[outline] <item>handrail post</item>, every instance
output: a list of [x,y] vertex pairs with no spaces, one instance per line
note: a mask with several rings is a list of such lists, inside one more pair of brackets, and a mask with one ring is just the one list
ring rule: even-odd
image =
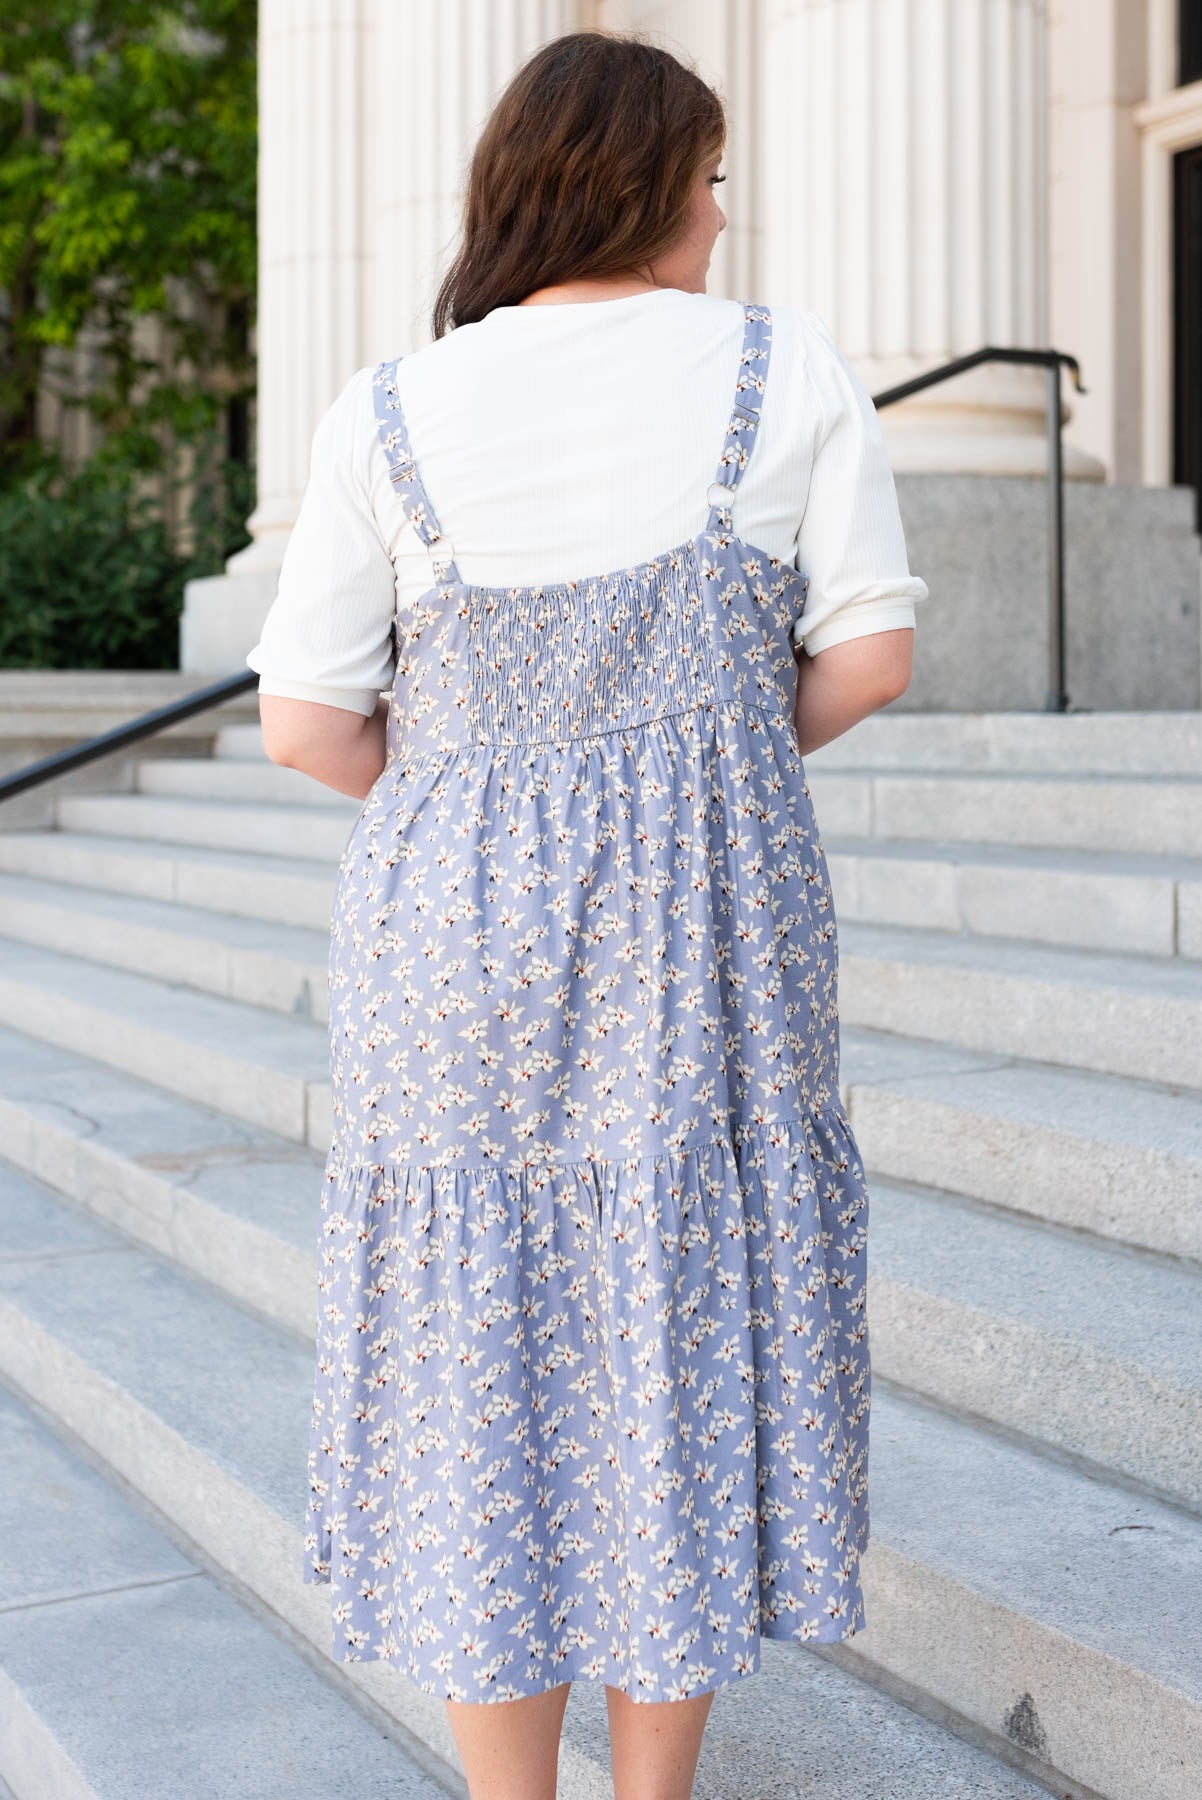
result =
[[1046,711],[1066,712],[1071,707],[1065,688],[1065,588],[1063,455],[1061,413],[1061,364],[1055,356],[1046,367],[1048,516],[1049,683],[1045,706]]

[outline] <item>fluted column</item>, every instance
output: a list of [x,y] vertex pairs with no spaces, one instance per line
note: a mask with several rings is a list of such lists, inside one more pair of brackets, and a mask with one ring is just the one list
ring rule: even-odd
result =
[[231,562],[230,569],[278,564],[306,482],[312,431],[322,412],[356,367],[428,341],[427,314],[456,238],[467,158],[483,119],[515,68],[541,41],[575,27],[577,0],[357,0],[261,0],[261,91],[260,296],[258,333],[258,499],[248,524],[255,542]]
[[248,524],[253,542],[228,561],[226,575],[188,583],[180,639],[180,668],[207,672],[234,668],[258,635],[308,477],[311,436],[322,413],[356,368],[427,342],[429,308],[456,241],[468,155],[483,119],[515,69],[539,44],[584,22],[585,0],[260,0],[259,71],[260,134],[257,443],[257,502]]
[[[764,143],[761,156],[762,284],[769,293],[822,312],[864,380],[875,391],[984,345],[1048,346],[1046,0],[766,0],[761,44]],[[1034,474],[1044,469],[1043,372],[994,364],[882,414],[895,468]],[[1068,452],[1070,473],[1100,474],[1100,464]]]
[[717,193],[729,224],[714,246],[706,291],[734,298],[753,298],[761,274],[763,166],[767,145],[761,89],[765,0],[593,0],[580,23],[618,31],[636,30],[695,66],[702,78],[720,91],[726,106],[728,130],[725,160],[726,181]]
[[260,154],[259,173],[259,290],[257,316],[257,503],[248,523],[254,541],[227,565],[238,572],[278,565],[307,478],[309,448],[316,419],[355,366],[363,333],[363,128],[365,51],[377,8],[368,0],[260,0],[259,55]]
[[472,146],[489,111],[515,71],[540,44],[588,23],[585,0],[372,0],[373,35],[366,77],[365,191],[370,222],[365,249],[368,275],[365,361],[429,341],[429,311],[457,239],[463,190]]

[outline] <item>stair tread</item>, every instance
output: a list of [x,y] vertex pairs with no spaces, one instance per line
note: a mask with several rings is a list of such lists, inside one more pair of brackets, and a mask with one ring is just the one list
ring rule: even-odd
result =
[[[0,1503],[0,1578],[11,1603],[0,1615],[0,1650],[9,1680],[98,1800],[190,1800],[258,1800],[282,1792],[345,1800],[369,1791],[383,1800],[424,1800],[445,1789],[244,1606],[240,1605],[15,1398],[0,1390],[0,1456],[24,1475]],[[765,1643],[760,1677],[745,1691],[731,1689],[704,1742],[696,1791],[717,1800],[746,1791],[746,1771],[756,1768],[761,1796],[784,1795],[761,1759],[765,1718],[785,1724],[804,1695],[805,1761],[823,1770],[823,1792],[833,1800],[862,1800],[866,1793],[954,1798],[970,1791],[984,1800],[1040,1800],[1045,1788],[845,1671],[786,1644]],[[603,1770],[607,1759],[601,1697],[576,1688],[564,1740]],[[568,1800],[585,1786],[561,1765],[560,1790]]]
[[362,804],[347,796],[335,795],[314,802],[253,799],[240,800],[229,797],[206,797],[186,794],[132,793],[79,793],[61,796],[60,805],[68,807],[73,815],[86,817],[91,812],[106,812],[119,815],[134,809],[148,816],[152,809],[177,809],[198,815],[216,810],[240,818],[255,812],[295,819],[298,815],[323,818],[344,816],[352,822]]
[[1147,995],[1193,1003],[1202,1002],[1202,967],[1173,958],[1113,952],[909,926],[885,925],[854,919],[839,922],[840,949],[848,955],[900,963],[915,963],[982,974],[1071,986],[1116,989],[1128,995]]
[[[870,1451],[874,1539],[960,1585],[1151,1677],[1196,1703],[1202,1700],[1202,1666],[1190,1647],[1202,1590],[1202,1520],[1107,1481],[895,1391],[879,1379],[874,1385]],[[257,1319],[162,1261],[75,1212],[39,1185],[11,1171],[0,1187],[0,1234],[12,1248],[0,1268],[0,1303],[101,1375],[110,1389],[133,1398],[299,1533],[306,1513],[305,1438],[313,1354],[302,1341]]]
[[71,955],[0,937],[0,979],[128,1020],[172,1039],[194,1043],[236,1061],[309,1080],[328,1080],[329,1041],[327,1027],[237,1001]]
[[180,901],[155,899],[0,871],[0,931],[6,901],[80,915],[85,919],[102,918],[147,931],[167,932],[183,937],[198,937],[221,944],[227,948],[271,955],[282,960],[295,959],[327,969],[330,935],[313,928],[277,923],[195,906]]
[[[435,1780],[432,1756],[422,1766],[374,1725],[248,1607],[240,1604],[15,1397],[0,1389],[0,1462],[17,1476],[0,1490],[0,1661],[20,1703],[54,1745],[38,1792],[65,1791],[62,1763],[96,1800],[210,1800],[263,1800],[267,1794],[294,1793],[349,1800],[367,1791],[394,1800],[419,1800],[456,1789]],[[24,1784],[35,1772],[26,1766],[7,1771]]]
[[212,757],[143,758],[137,766],[136,793],[157,799],[193,796],[203,798],[238,798],[238,789],[244,785],[249,801],[273,803],[277,794],[283,804],[310,805],[317,807],[341,806],[346,803],[359,804],[351,797],[296,770],[266,761],[261,765],[233,763]]
[[899,783],[931,783],[946,787],[958,783],[998,787],[1010,783],[1021,788],[1065,786],[1096,790],[1103,787],[1128,788],[1140,792],[1159,787],[1202,791],[1202,775],[1185,771],[1122,772],[1087,770],[905,767],[882,765],[854,765],[818,762],[812,757],[806,759],[806,768],[821,780],[827,778],[865,780]]
[[1192,1158],[1202,1157],[1202,1092],[1127,1077],[984,1053],[859,1027],[840,1027],[841,1076],[854,1093],[855,1086],[871,1087],[959,1106],[1023,1125],[1042,1124],[1073,1135]]
[[875,1268],[912,1291],[973,1307],[992,1317],[1022,1324],[1149,1374],[1170,1387],[1202,1396],[1202,1336],[1195,1327],[1202,1310],[1202,1266],[1110,1242],[988,1205],[878,1178],[871,1186],[871,1255]]
[[[841,1086],[854,1111],[854,1089],[876,1089],[935,1101],[1027,1128],[1043,1126],[1082,1138],[1195,1160],[1202,1158],[1202,1095],[1196,1090],[980,1052],[860,1027],[840,1026]],[[271,1066],[298,1069],[309,1079],[328,1081],[328,1030],[310,1021],[293,1019],[218,996],[211,996],[0,938],[0,976],[46,984],[51,993],[86,994],[90,1005],[153,1020],[157,1030],[186,1038],[196,1027],[197,1040]],[[0,1025],[0,1044],[10,1044],[13,1074],[19,1081],[30,1051],[69,1058],[73,1052],[43,1043],[14,1028]],[[136,1078],[105,1070],[110,1081],[131,1083],[131,1092],[148,1092]],[[221,1115],[231,1131],[250,1136],[255,1128]],[[104,1066],[80,1056],[79,1061],[99,1070]],[[276,1062],[277,1047],[284,1053],[282,1065]]]
[[850,770],[881,757],[887,766],[923,768],[953,761],[958,768],[1060,765],[1062,759],[1074,760],[1094,771],[1110,766],[1120,773],[1171,766],[1188,771],[1202,767],[1202,714],[1197,711],[1107,710],[1039,711],[905,712],[891,709],[871,715],[840,737],[811,754],[816,767],[820,758]]
[[158,1087],[78,1053],[0,1026],[0,1101],[17,1109],[40,1126],[34,1152],[52,1131],[69,1133],[119,1166],[159,1173],[180,1190],[180,1203],[199,1202],[254,1225],[290,1250],[312,1253],[324,1157],[320,1151]]
[[[889,1276],[982,1305],[991,1303],[1056,1330],[1080,1326],[1079,1295],[1065,1279],[1073,1266],[1092,1271],[1082,1286],[1091,1298],[1106,1299],[1095,1327],[1117,1352],[1124,1344],[1142,1356],[1158,1347],[1167,1367],[1202,1377],[1202,1340],[1193,1358],[1178,1333],[1189,1328],[1202,1300],[1202,1271],[1184,1260],[1137,1253],[1087,1234],[1049,1227],[1022,1215],[874,1176],[876,1267],[887,1253]],[[290,1244],[309,1250],[311,1217],[324,1161],[321,1153],[164,1091],[80,1055],[0,1026],[0,1097],[70,1129],[113,1156],[174,1174],[189,1193],[238,1212],[253,1204],[255,1222]],[[1164,1137],[1166,1121],[1183,1112],[1175,1142],[1202,1162],[1202,1096],[1169,1094],[1159,1116],[1146,1121],[1148,1136]],[[1057,1095],[1045,1095],[1042,1079],[1031,1086],[1032,1097],[1046,1100],[1049,1118],[1062,1115],[1065,1095],[1082,1086],[1115,1089],[1128,1085],[1106,1076],[1087,1081],[1069,1074]],[[927,1046],[918,1045],[912,1067],[928,1063],[928,1080],[946,1094],[949,1078],[944,1057],[923,1057]],[[1102,1114],[1131,1126],[1135,1111],[1103,1095]],[[974,1242],[988,1246],[988,1254],[969,1254]],[[966,1055],[967,1075],[981,1059]]]
[[889,839],[823,832],[822,838],[825,854],[856,858],[870,858],[888,862],[934,862],[956,866],[985,865],[994,870],[1053,872],[1092,878],[1133,877],[1173,880],[1202,880],[1202,857],[1178,854],[1069,847],[1044,847],[955,840],[908,838]]
[[336,871],[333,861],[279,856],[257,852],[189,844],[178,844],[152,839],[57,829],[0,831],[0,856],[6,843],[29,845],[43,853],[54,854],[55,850],[93,854],[101,850],[106,855],[123,855],[150,864],[172,865],[181,862],[251,873],[319,880],[332,885]]

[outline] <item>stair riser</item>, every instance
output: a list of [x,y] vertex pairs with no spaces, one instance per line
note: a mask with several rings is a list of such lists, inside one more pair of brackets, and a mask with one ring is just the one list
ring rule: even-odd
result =
[[6,1775],[12,1786],[0,1788],[0,1800],[58,1800],[101,1800],[95,1789],[72,1762],[69,1755],[27,1702],[18,1688],[0,1667],[0,1781]]
[[345,817],[334,809],[296,808],[274,812],[249,807],[207,807],[144,796],[63,797],[56,805],[56,819],[60,829],[219,849],[246,851],[338,865],[356,816]]
[[844,948],[840,957],[839,1012],[844,1023],[982,1051],[1202,1090],[1202,1007],[1192,1001],[1099,989],[1079,988],[957,968],[902,964],[874,959]]
[[[1073,1451],[1144,1483],[1169,1498],[1202,1508],[1202,1413],[1190,1391],[1166,1392],[1130,1365],[1085,1366],[1076,1347],[1066,1347],[1050,1334],[1035,1332],[923,1295],[875,1270],[871,1274],[874,1366],[885,1376],[947,1404]],[[54,1110],[0,1099],[0,1136],[9,1160],[89,1211],[289,1332],[310,1340],[315,1322],[311,1257],[173,1182],[172,1171],[116,1155],[56,1120]],[[318,1188],[317,1171],[297,1167],[296,1186]],[[862,1134],[870,1169],[879,1168],[870,1128]],[[1095,1189],[1081,1170],[1075,1174],[1087,1198]],[[1187,1224],[1196,1234],[1202,1210],[1194,1206]],[[916,1143],[926,1138],[919,1120],[911,1131]],[[861,1130],[860,1090],[852,1114]],[[1021,1198],[1030,1204],[1032,1197],[1024,1183]]]
[[1177,930],[1179,955],[1202,960],[1202,883],[1183,883],[1180,888],[1178,900],[1178,923]]
[[[844,949],[840,971],[840,1014],[842,1022],[982,1051],[1202,1089],[1202,1007],[1166,996],[1143,997],[922,965],[912,966],[876,960]],[[0,902],[0,934],[40,947],[77,955],[84,950],[90,960],[323,1025],[328,1021],[328,979],[324,963],[301,964],[285,955],[223,945],[212,939],[5,897]]]
[[[312,1253],[303,1252],[229,1210],[213,1206],[172,1179],[172,1171],[113,1153],[83,1136],[57,1125],[52,1111],[32,1108],[0,1097],[0,1135],[6,1160],[152,1251],[198,1277],[264,1319],[310,1343],[317,1325],[315,1264]],[[315,1218],[320,1192],[320,1174],[298,1166],[296,1174],[298,1198],[308,1192]]]
[[233,949],[209,938],[168,930],[159,930],[96,914],[86,915],[64,908],[37,905],[0,895],[0,935],[70,954],[86,953],[90,960],[313,1022],[328,1023],[328,975],[324,965],[305,966],[278,956],[245,949]]
[[974,780],[945,777],[849,775],[814,771],[806,775],[822,836],[848,836],[1069,849],[1202,856],[1202,782],[1177,784],[1105,782]]
[[1121,1665],[1121,1643],[1109,1653],[1070,1641],[1008,1605],[973,1591],[875,1538],[868,1547],[863,1566],[866,1611],[872,1607],[872,1623],[865,1632],[834,1648],[842,1667],[882,1670],[1033,1753],[1058,1771],[1111,1800],[1196,1800],[1196,1770],[1202,1766],[1202,1713],[1175,1691]]
[[182,1039],[148,1024],[135,1024],[79,1002],[48,1001],[42,990],[0,977],[0,1022],[42,1041],[85,1053],[99,1062],[297,1142],[321,1149],[328,1147],[331,1113],[328,1083],[301,1080]]
[[321,881],[305,875],[260,874],[238,867],[228,868],[186,858],[137,856],[108,846],[106,838],[97,835],[86,849],[51,832],[37,839],[0,833],[0,872],[203,908],[276,924],[299,925],[328,933],[335,868]]
[[[1202,1508],[1202,1404],[1186,1389],[1170,1391],[1130,1365],[1084,1361],[1077,1345],[932,1297],[872,1270],[869,1299],[875,1371],[958,1412],[977,1415],[1131,1477],[1168,1499]],[[304,1341],[311,1341],[316,1322],[312,1257],[174,1185],[168,1173],[136,1165],[15,1104],[0,1099],[0,1133],[7,1159],[100,1218]],[[298,1191],[307,1173],[297,1170]]]
[[[859,1658],[919,1684],[925,1693],[992,1731],[998,1731],[1023,1694],[1037,1694],[1042,1753],[1054,1767],[1117,1800],[1148,1800],[1149,1755],[1157,1759],[1157,1800],[1193,1800],[1192,1773],[1202,1752],[1202,1711],[1095,1650],[931,1570],[882,1541],[878,1531],[866,1554],[863,1575],[870,1630],[841,1646],[850,1667]],[[298,1581],[302,1537],[297,1523],[283,1518],[114,1383],[105,1380],[10,1301],[0,1301],[0,1374],[74,1433],[117,1475],[164,1515],[221,1570],[260,1599],[324,1655],[330,1644],[329,1593]],[[444,1704],[397,1680],[386,1664],[349,1664],[348,1673],[423,1741],[437,1750],[446,1721]],[[1105,1695],[1105,1706],[1082,1706],[1082,1695]]]
[[[1197,775],[1202,768],[1202,715],[1191,712],[1038,714],[1033,712],[906,714],[884,711],[861,721],[853,730],[806,758],[807,769],[829,765],[832,770],[945,770],[953,774],[979,770],[1005,775],[1023,771],[1040,774]],[[246,755],[254,748],[253,727],[224,727],[218,741],[228,756],[239,743]]]
[[[838,920],[981,934],[1071,948],[1202,959],[1202,884],[1150,876],[1089,877],[853,854],[826,849]],[[151,858],[108,847],[106,836],[95,834],[86,848],[48,832],[37,837],[0,831],[0,871],[188,905],[270,922],[328,931],[336,866],[331,862],[328,878],[262,872],[167,856]]]
[[1007,1118],[907,1091],[852,1082],[846,1091],[849,1114],[870,1175],[946,1190],[1108,1239],[1202,1262],[1202,1161],[1198,1157],[1078,1136],[1043,1123]]
[[1202,954],[1202,884],[1138,875],[1083,876],[1078,873],[903,859],[842,852],[825,847],[838,919],[901,927],[971,933],[1071,948],[1165,956]]
[[957,1413],[984,1419],[1135,1481],[1165,1500],[1202,1511],[1202,1396],[1184,1386],[1171,1385],[1138,1368],[1138,1344],[1131,1345],[1132,1362],[1086,1352],[1081,1342],[1057,1339],[1049,1333],[920,1291],[876,1273],[870,1275],[868,1304],[874,1372]]
[[138,762],[135,781],[136,791],[149,795],[301,807],[333,807],[345,812],[348,797],[292,768],[275,765],[265,759],[261,764],[241,764],[226,760],[158,758]]

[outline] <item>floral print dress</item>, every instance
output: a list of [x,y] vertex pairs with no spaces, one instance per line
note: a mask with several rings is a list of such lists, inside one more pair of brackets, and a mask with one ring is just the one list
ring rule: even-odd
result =
[[703,530],[643,564],[571,581],[510,589],[463,583],[422,484],[399,403],[395,361],[376,369],[375,406],[395,491],[432,558],[433,585],[398,624],[385,768],[364,801],[339,864],[328,964],[334,1129],[322,1189],[317,1340],[303,1580],[330,1585],[335,1658],[391,1661],[428,1694],[461,1701],[513,1700],[574,1679],[601,1679],[638,1701],[682,1700],[757,1672],[762,1638],[834,1642],[864,1625],[859,1563],[868,1539],[867,1185],[838,1082],[837,937],[830,882],[792,720],[796,666],[788,632],[805,604],[807,577],[738,537],[731,511],[754,441],[770,361],[771,311],[746,303],[739,377]]

